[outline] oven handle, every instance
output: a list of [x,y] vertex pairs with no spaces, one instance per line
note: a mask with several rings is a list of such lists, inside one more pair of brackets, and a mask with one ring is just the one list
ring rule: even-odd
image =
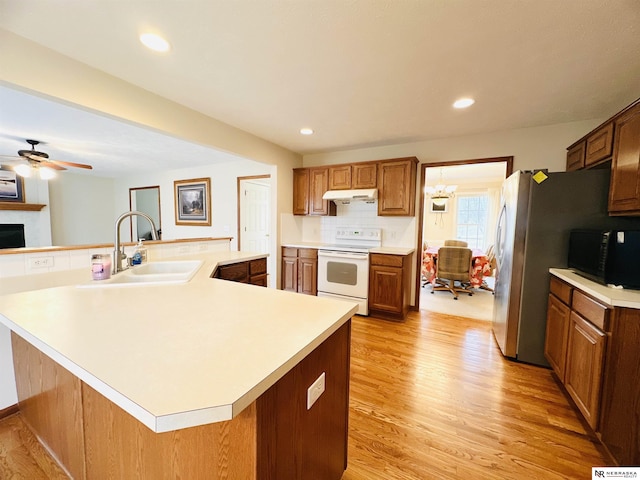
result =
[[339,252],[326,251],[320,250],[318,253],[318,257],[338,258],[345,259],[364,260],[368,259],[369,254],[365,253]]

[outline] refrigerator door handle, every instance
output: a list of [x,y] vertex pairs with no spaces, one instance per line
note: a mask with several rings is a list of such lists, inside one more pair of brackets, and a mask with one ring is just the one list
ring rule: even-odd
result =
[[504,249],[505,237],[505,233],[506,229],[504,223],[506,220],[506,204],[503,204],[498,220],[496,230],[495,252],[496,260],[498,264],[502,263]]

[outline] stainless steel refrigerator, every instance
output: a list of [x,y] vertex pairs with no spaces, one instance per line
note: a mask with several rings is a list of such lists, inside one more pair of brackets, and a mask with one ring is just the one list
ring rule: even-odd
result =
[[498,345],[504,355],[527,363],[548,366],[544,353],[546,317],[549,287],[549,267],[566,268],[570,230],[576,228],[633,228],[638,226],[637,220],[607,216],[607,207],[610,172],[606,169],[569,172],[546,173],[546,179],[535,177],[534,173],[517,171],[503,182],[500,213],[497,225],[495,246],[496,264],[495,296],[492,327]]

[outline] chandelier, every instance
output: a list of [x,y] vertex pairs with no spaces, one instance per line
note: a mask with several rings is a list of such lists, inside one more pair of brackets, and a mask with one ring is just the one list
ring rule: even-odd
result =
[[434,187],[430,186],[426,186],[424,190],[425,194],[429,195],[432,202],[436,205],[441,206],[445,205],[446,201],[450,198],[454,197],[457,185],[445,185],[443,179],[443,170],[441,167],[439,182]]

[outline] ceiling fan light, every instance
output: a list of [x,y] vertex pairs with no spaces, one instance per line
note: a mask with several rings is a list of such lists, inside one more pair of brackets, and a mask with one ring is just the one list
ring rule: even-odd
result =
[[30,177],[32,173],[32,168],[28,165],[22,164],[20,164],[13,167],[13,169],[16,173],[17,174],[23,177]]
[[57,176],[56,171],[48,167],[40,167],[39,170],[39,175],[41,179],[46,180],[52,179],[56,177]]

